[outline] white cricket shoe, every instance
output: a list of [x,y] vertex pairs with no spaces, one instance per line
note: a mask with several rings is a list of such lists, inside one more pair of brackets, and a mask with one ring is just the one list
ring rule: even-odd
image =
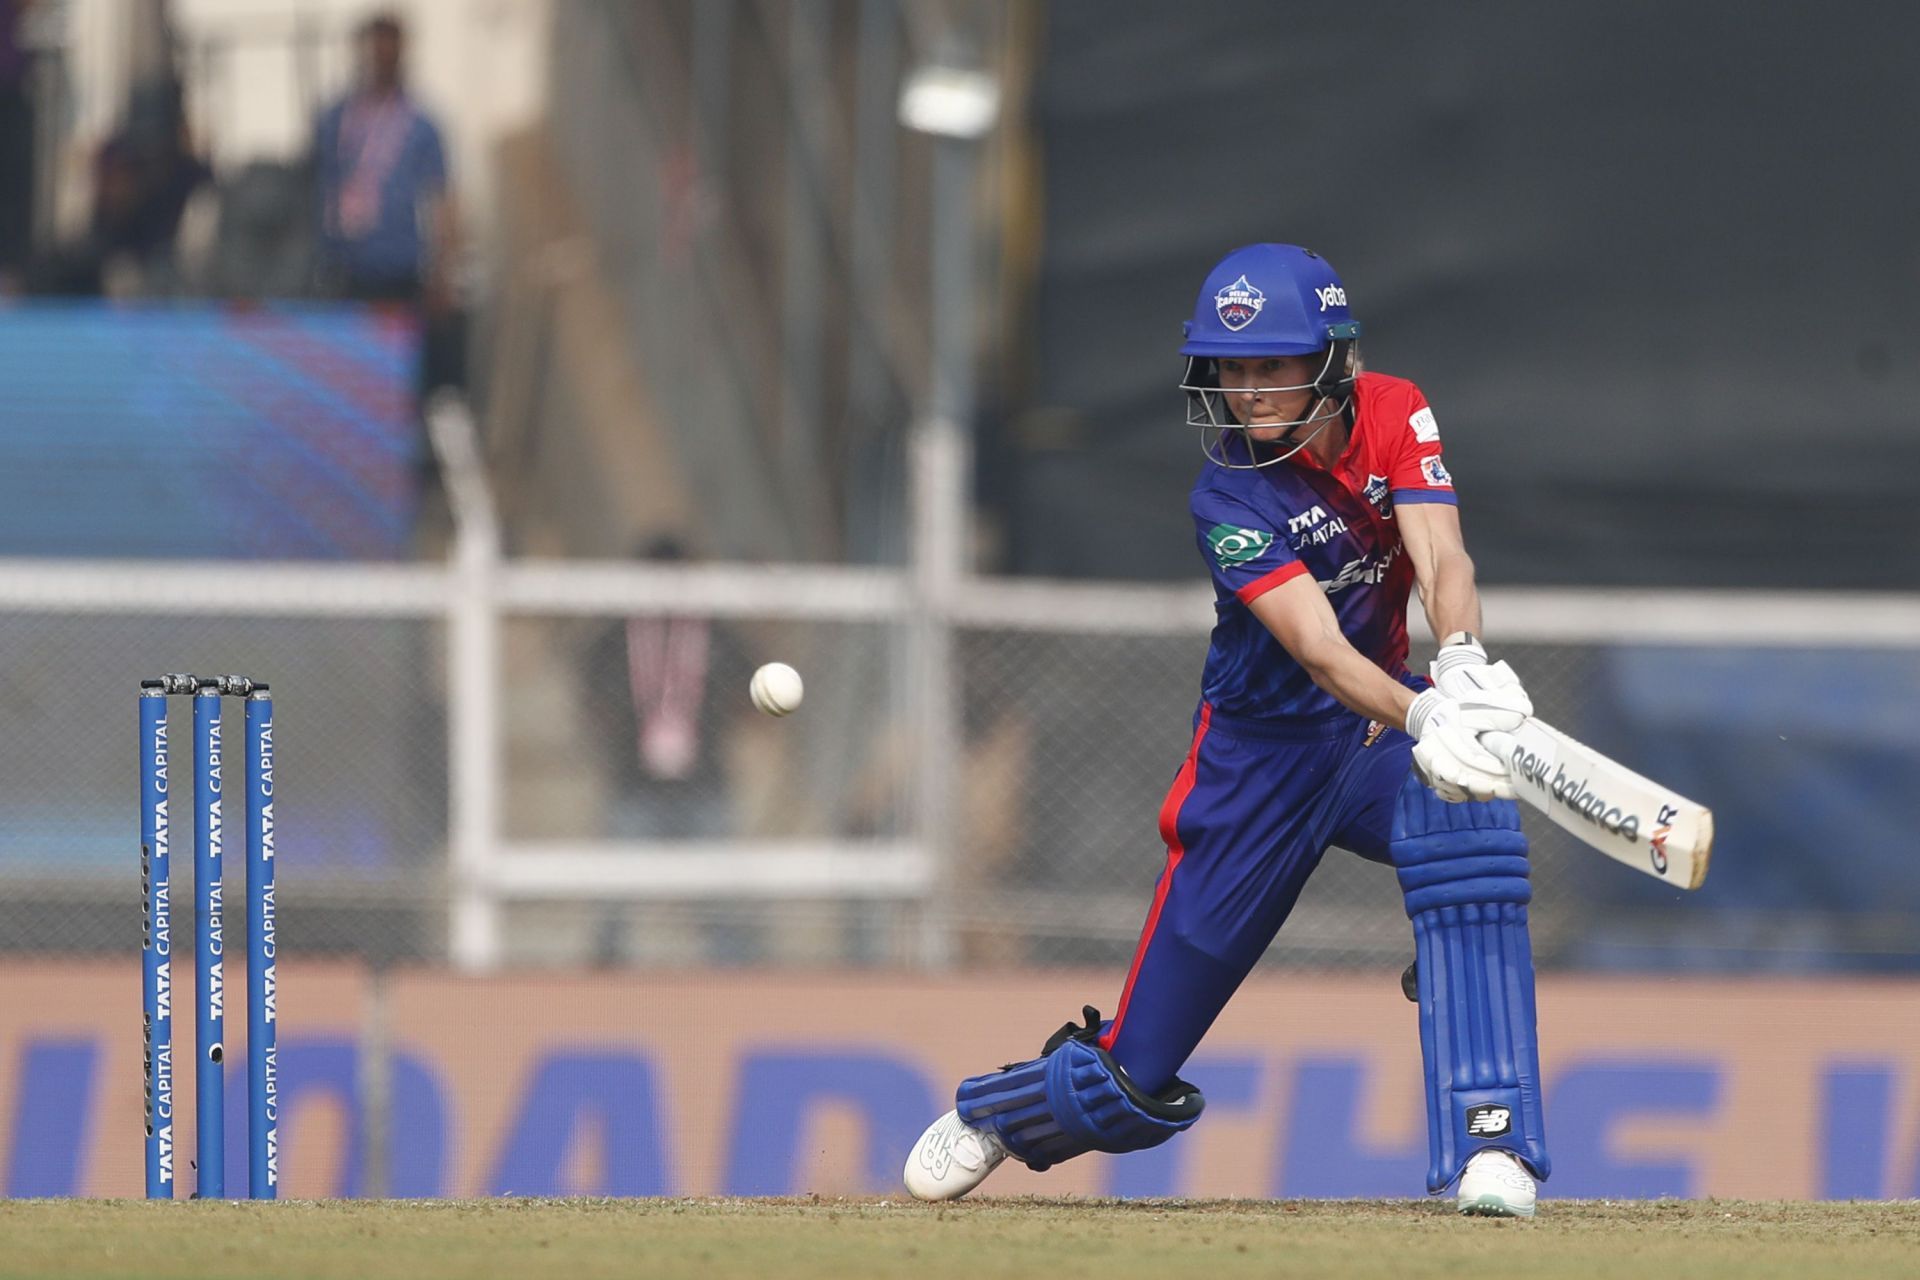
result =
[[905,1164],[903,1177],[907,1191],[921,1201],[944,1201],[960,1198],[984,1180],[1008,1155],[1005,1148],[993,1133],[967,1124],[954,1109],[936,1120],[916,1142]]
[[1470,1215],[1531,1218],[1536,1214],[1536,1181],[1516,1157],[1506,1150],[1488,1149],[1476,1153],[1469,1161],[1459,1181],[1457,1204],[1459,1213]]

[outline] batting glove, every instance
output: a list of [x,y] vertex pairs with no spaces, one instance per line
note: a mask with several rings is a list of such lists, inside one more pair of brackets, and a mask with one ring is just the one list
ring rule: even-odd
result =
[[1516,795],[1502,760],[1479,742],[1477,734],[1495,729],[1489,718],[1511,719],[1511,713],[1497,709],[1473,710],[1436,689],[1427,689],[1415,698],[1407,714],[1407,731],[1416,741],[1412,759],[1417,774],[1444,800],[1455,803],[1471,800],[1512,799]]
[[1489,730],[1508,732],[1518,728],[1522,722],[1533,714],[1533,705],[1515,673],[1505,661],[1489,665],[1485,649],[1471,633],[1461,631],[1448,636],[1428,670],[1435,687],[1474,714],[1475,734]]

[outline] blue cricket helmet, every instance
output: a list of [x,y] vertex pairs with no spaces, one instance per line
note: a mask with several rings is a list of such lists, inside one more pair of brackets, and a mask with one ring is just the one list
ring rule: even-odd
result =
[[[1345,288],[1329,263],[1313,252],[1294,245],[1267,243],[1242,247],[1225,256],[1209,273],[1199,293],[1193,318],[1183,325],[1186,371],[1180,385],[1188,400],[1187,425],[1202,429],[1202,450],[1214,464],[1235,469],[1264,467],[1293,456],[1339,418],[1351,419],[1360,327],[1350,312]],[[1295,386],[1236,390],[1231,397],[1221,389],[1219,360],[1294,355],[1323,357],[1312,381]],[[1243,398],[1248,391],[1281,393],[1314,392],[1304,417],[1289,422],[1260,424],[1261,431],[1284,428],[1284,436],[1256,441],[1232,411],[1231,398]]]
[[1302,355],[1322,352],[1333,340],[1357,338],[1360,329],[1349,310],[1345,288],[1328,261],[1300,246],[1268,243],[1242,247],[1225,256],[1209,273],[1199,293],[1193,318],[1185,324],[1181,355],[1193,357],[1239,357],[1249,355]]

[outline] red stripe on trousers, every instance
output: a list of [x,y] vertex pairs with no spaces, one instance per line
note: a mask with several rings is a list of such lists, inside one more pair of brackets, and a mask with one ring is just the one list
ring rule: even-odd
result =
[[1124,1021],[1138,975],[1159,920],[1174,872],[1184,856],[1184,848],[1177,829],[1179,811],[1195,786],[1198,753],[1210,724],[1211,706],[1203,702],[1200,717],[1189,752],[1164,801],[1159,816],[1159,829],[1168,850],[1167,861],[1157,884],[1153,900],[1110,1028],[1100,1039],[1101,1048],[1111,1049]]

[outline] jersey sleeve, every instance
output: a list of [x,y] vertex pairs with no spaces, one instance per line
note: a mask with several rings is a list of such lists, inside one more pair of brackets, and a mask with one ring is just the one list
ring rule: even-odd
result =
[[1196,492],[1190,508],[1195,521],[1198,545],[1216,585],[1247,604],[1290,579],[1308,572],[1308,567],[1294,553],[1283,534],[1273,527],[1278,522],[1237,499],[1216,493]]
[[1439,430],[1432,410],[1419,390],[1408,385],[1409,396],[1393,409],[1389,438],[1393,441],[1389,477],[1392,500],[1397,504],[1440,503],[1457,504],[1452,478],[1442,459],[1442,447]]

